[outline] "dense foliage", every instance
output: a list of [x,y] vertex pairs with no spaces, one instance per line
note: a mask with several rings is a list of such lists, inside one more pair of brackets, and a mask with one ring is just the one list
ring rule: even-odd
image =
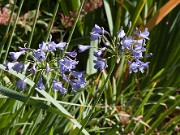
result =
[[28,135],[33,134],[47,134],[51,135],[58,134],[60,135],[65,134],[75,135],[84,134],[104,134],[109,135],[120,134],[135,135],[143,134],[147,135],[152,134],[180,134],[180,62],[180,21],[179,0],[152,1],[140,0],[60,0],[14,0],[4,1],[0,0],[0,123],[0,134],[24,134]]

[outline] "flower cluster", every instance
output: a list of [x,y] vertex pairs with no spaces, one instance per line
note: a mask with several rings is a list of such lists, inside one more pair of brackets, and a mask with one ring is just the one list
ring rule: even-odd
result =
[[[102,0],[90,0],[89,2],[85,1],[83,5],[82,11],[80,17],[81,18],[83,18],[86,14],[95,10],[96,10],[96,9],[101,7],[103,3]],[[61,13],[61,22],[64,27],[67,28],[72,26],[74,21],[75,21],[77,14],[78,13],[74,11],[70,11],[69,14],[69,16],[67,16]]]
[[[106,63],[106,59],[101,58],[103,52],[106,50],[114,54],[112,56],[122,57],[120,56],[123,54],[129,57],[129,52],[133,53],[132,54],[130,57],[130,59],[128,61],[130,68],[130,73],[135,72],[135,73],[139,71],[144,72],[144,69],[147,69],[148,67],[149,62],[142,62],[141,60],[143,57],[144,59],[143,54],[146,50],[145,46],[147,45],[145,43],[148,38],[149,34],[147,27],[142,33],[137,27],[134,31],[132,36],[127,36],[122,27],[121,28],[117,33],[117,38],[112,38],[114,39],[110,42],[106,36],[107,36],[111,35],[102,27],[97,26],[99,25],[95,25],[92,32],[89,34],[91,35],[90,39],[93,40],[99,40],[99,43],[102,42],[104,43],[104,47],[100,48],[99,50],[94,52],[94,56],[97,57],[97,60],[94,60],[94,68],[102,70],[108,67],[108,66]],[[87,49],[91,48],[91,46],[79,46],[79,48],[81,52],[86,50]],[[152,53],[149,54],[144,57],[148,57],[152,55]]]
[[[59,91],[63,94],[67,92],[67,90],[64,86],[63,87],[64,83],[69,83],[71,87],[72,91],[76,91],[81,88],[84,87],[86,80],[84,77],[85,72],[79,72],[75,71],[76,66],[78,63],[78,61],[76,61],[77,52],[73,51],[74,52],[65,52],[64,56],[60,58],[56,58],[49,61],[48,62],[48,57],[51,53],[55,53],[57,49],[64,51],[64,49],[68,43],[64,42],[57,43],[49,41],[51,42],[43,42],[40,44],[38,49],[34,49],[23,47],[25,48],[19,47],[20,52],[11,52],[9,53],[11,57],[13,60],[13,62],[5,62],[4,65],[6,67],[6,71],[12,69],[18,72],[25,72],[25,71],[30,75],[35,75],[38,71],[43,70],[42,76],[43,75],[48,75],[49,72],[55,72],[55,68],[57,68],[52,66],[56,65],[53,63],[57,63],[57,64],[59,68],[58,74],[60,75],[61,81],[54,80],[54,78],[52,78],[52,89],[55,90]],[[27,89],[26,83],[25,83],[27,78],[24,78],[24,79],[17,81],[16,86],[20,89]],[[43,90],[45,89],[45,85],[43,83],[43,78],[41,75],[36,86],[37,89]],[[26,62],[18,62],[19,58],[20,59],[21,55],[25,55],[24,54],[28,55],[28,61]]]
[[[147,51],[146,50],[145,46],[147,45],[145,43],[148,38],[149,40],[148,35],[149,37],[149,32],[147,28],[142,32],[136,28],[135,29],[132,36],[125,36],[124,30],[121,27],[121,29],[118,33],[118,38],[120,38],[122,39],[120,43],[121,43],[123,52],[126,49],[132,53],[133,55],[132,60],[134,61],[130,61],[130,59],[128,62],[130,66],[130,73],[135,72],[135,73],[139,71],[138,70],[142,72],[143,74],[145,68],[146,70],[148,67],[149,62],[142,62],[141,60],[143,57],[143,52]],[[151,56],[153,54],[151,53],[147,55]]]

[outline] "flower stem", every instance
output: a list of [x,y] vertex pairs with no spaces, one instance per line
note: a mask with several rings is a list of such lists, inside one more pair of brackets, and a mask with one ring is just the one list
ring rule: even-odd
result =
[[[99,91],[100,91],[98,97],[97,97],[93,106],[89,114],[89,116],[87,116],[87,120],[86,121],[82,126],[81,128],[76,135],[79,135],[82,130],[83,128],[84,130],[84,128],[89,121],[97,104],[99,101],[104,91],[104,89],[106,85],[106,84],[110,78],[115,66],[115,64],[110,68],[110,69],[109,73],[107,77],[103,83],[102,86]],[[116,63],[116,59],[118,58],[115,58],[113,62],[113,63]]]

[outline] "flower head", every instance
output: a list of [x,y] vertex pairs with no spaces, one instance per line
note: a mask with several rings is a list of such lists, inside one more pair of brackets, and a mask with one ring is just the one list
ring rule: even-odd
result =
[[66,52],[64,53],[70,56],[70,57],[75,58],[77,56],[77,52],[73,51],[74,52]]
[[60,68],[60,72],[63,73],[67,71],[69,71],[75,68],[78,63],[78,62],[67,57],[65,57],[60,60],[59,61]]
[[121,28],[117,33],[118,38],[123,38],[125,35],[125,33],[122,27]]
[[33,63],[32,69],[31,67],[29,70],[31,74],[36,74],[36,67],[37,63]]
[[79,52],[83,52],[91,48],[91,46],[82,45],[78,45]]
[[100,69],[100,71],[101,71],[109,66],[106,64],[106,60],[99,57],[98,56],[97,60],[92,61],[95,63],[94,68],[96,69]]
[[15,52],[11,52],[9,53],[12,59],[15,61],[23,54],[27,51],[21,50],[23,51]]
[[67,90],[63,87],[61,82],[56,82],[58,81],[53,80],[53,84],[52,89],[55,90],[59,91],[63,94],[65,94]]
[[39,62],[45,60],[46,59],[44,51],[43,51],[39,49],[38,50],[34,50],[34,56]]
[[56,43],[56,48],[61,49],[59,50],[64,50],[64,47],[68,44],[65,42],[61,42],[57,44]]
[[94,56],[96,57],[100,57],[105,50],[107,48],[104,47],[99,50],[97,51],[94,51]]
[[21,90],[27,89],[28,88],[26,84],[26,78],[22,79],[24,80],[18,80],[16,84],[17,87]]
[[44,90],[45,88],[44,84],[43,83],[42,78],[41,76],[36,86],[36,88],[41,89],[39,90]]

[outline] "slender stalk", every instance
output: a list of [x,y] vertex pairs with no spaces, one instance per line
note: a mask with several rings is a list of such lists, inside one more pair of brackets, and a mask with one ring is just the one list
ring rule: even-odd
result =
[[10,48],[12,41],[13,36],[15,31],[17,22],[21,11],[22,6],[24,2],[24,0],[21,0],[20,4],[17,15],[15,21],[13,25],[14,25],[13,28],[9,41],[7,47],[5,55],[3,60],[3,64],[5,62]]
[[4,49],[4,46],[8,38],[8,35],[7,37],[10,27],[13,17],[14,12],[16,5],[17,0],[14,2],[14,3],[11,13],[10,18],[8,22],[8,25],[7,25],[4,37],[2,41],[2,43],[0,47],[0,57],[1,57],[3,49]]
[[26,99],[23,104],[19,109],[14,116],[11,121],[6,128],[3,134],[4,135],[5,135],[9,132],[8,131],[16,119],[23,109],[28,102],[30,98],[30,97],[34,91],[40,77],[40,76],[43,72],[43,70],[40,72],[39,72],[35,79],[35,83],[33,87],[30,88],[30,91]]
[[[106,84],[110,78],[115,66],[115,64],[112,65],[114,66],[112,66],[106,79],[103,83],[102,86],[99,91],[100,91],[100,92],[97,98],[96,99],[94,104],[92,108],[86,121],[82,126],[81,128],[76,135],[79,135],[83,128],[86,126],[90,119],[96,106],[100,99],[104,91],[104,89],[106,85]],[[114,63],[116,63],[117,58],[114,58],[113,64]]]
[[38,4],[37,4],[35,16],[32,29],[30,36],[28,41],[27,48],[30,48],[32,40],[34,33],[35,27],[37,22],[39,11],[39,10],[41,3],[42,0],[38,0]]
[[[70,34],[67,41],[67,45],[69,45],[70,42],[72,38],[72,36],[74,32],[76,25],[80,17],[80,16],[84,2],[86,0],[82,0],[82,2],[79,9],[77,17],[74,23],[70,32]],[[66,51],[68,47],[68,46],[65,48],[65,53]]]
[[55,8],[53,14],[52,20],[50,24],[45,38],[45,42],[47,42],[51,31],[54,24],[55,18],[57,14],[59,8],[59,4],[61,0],[58,0],[56,3]]

